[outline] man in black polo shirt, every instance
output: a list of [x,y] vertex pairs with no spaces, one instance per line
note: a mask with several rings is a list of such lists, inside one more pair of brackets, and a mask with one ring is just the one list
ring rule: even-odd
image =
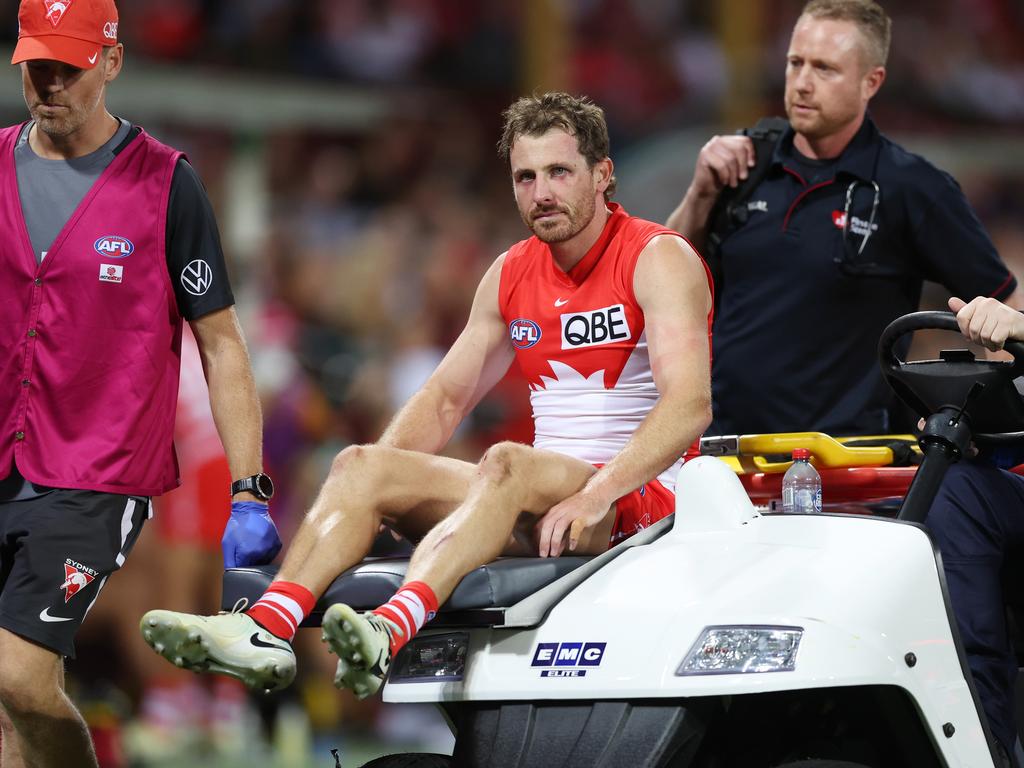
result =
[[[1016,284],[953,178],[883,137],[865,111],[885,79],[891,20],[872,0],[814,0],[806,5],[795,27],[787,56],[785,104],[790,126],[776,146],[767,174],[746,198],[742,219],[721,239],[719,283],[716,287],[713,382],[714,420],[708,434],[818,430],[839,435],[888,433],[913,426],[899,421],[893,396],[881,379],[876,359],[876,341],[893,318],[918,309],[923,279],[937,281],[959,296],[990,296],[1020,307]],[[722,191],[740,185],[755,165],[754,145],[746,135],[712,137],[699,154],[692,184],[667,223],[703,249],[707,238],[711,211]]]
[[[776,145],[765,175],[753,187],[726,228],[713,228],[718,242],[712,383],[714,420],[707,434],[818,430],[839,435],[898,432],[913,426],[899,421],[894,397],[882,380],[877,361],[877,341],[889,321],[918,308],[923,279],[938,281],[955,294],[975,301],[951,301],[966,332],[971,317],[1000,316],[1006,326],[1023,303],[1015,282],[953,178],[883,137],[867,114],[868,103],[885,80],[891,21],[873,0],[811,0],[796,23],[787,56],[785,102],[789,125]],[[1003,594],[998,585],[1006,552],[1024,538],[1024,527],[1016,520],[1024,502],[1024,481],[976,462],[963,462],[950,472],[929,515],[928,526],[942,551],[951,600],[981,701],[1006,766],[1017,745],[1013,695],[1016,667],[1001,618]],[[724,190],[739,188],[757,166],[753,141],[745,135],[714,136],[700,152],[692,184],[667,223],[703,250],[711,233],[712,212]],[[995,349],[1007,335],[995,341],[978,331],[967,335]]]

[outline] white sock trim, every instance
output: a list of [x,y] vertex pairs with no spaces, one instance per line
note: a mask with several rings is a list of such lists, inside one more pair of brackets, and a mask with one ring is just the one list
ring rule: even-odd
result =
[[416,594],[410,590],[400,590],[392,599],[396,602],[400,603],[408,609],[417,631],[422,627],[425,621],[426,609],[422,602]]
[[269,610],[278,615],[281,619],[285,621],[293,638],[297,630],[297,625],[290,614],[282,610],[277,606],[270,602],[269,602],[262,599],[257,602],[256,606],[261,606]]
[[296,627],[302,622],[304,615],[302,608],[297,601],[285,595],[274,592],[268,592],[258,602],[268,604],[272,603],[284,610],[292,616],[292,624]]

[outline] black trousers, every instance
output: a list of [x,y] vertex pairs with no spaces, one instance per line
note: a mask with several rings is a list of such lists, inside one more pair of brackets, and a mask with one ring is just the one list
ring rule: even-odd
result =
[[952,605],[977,690],[993,735],[1012,756],[1017,738],[1015,689],[1018,666],[1007,623],[1006,604],[1019,602],[1024,594],[1020,556],[1024,551],[1024,478],[988,465],[967,461],[951,467],[933,504],[926,523],[941,552]]

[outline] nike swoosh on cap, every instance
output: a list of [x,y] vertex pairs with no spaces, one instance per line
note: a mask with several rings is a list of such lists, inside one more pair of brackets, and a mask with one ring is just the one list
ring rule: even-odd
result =
[[73,617],[62,617],[50,616],[48,607],[39,614],[39,619],[44,622],[50,623],[59,622],[64,622],[73,620]]
[[91,55],[93,56],[88,57],[88,60],[90,64],[95,64],[98,58],[98,52]]

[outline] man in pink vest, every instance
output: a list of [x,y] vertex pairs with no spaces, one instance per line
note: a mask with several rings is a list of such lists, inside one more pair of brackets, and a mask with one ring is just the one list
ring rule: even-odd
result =
[[124,50],[117,40],[118,16],[113,0],[22,0],[19,11],[20,32],[12,63],[20,65],[30,121],[0,130],[0,440],[0,719],[3,768],[98,765],[83,719],[63,692],[62,656],[74,656],[74,635],[107,578],[122,565],[150,511],[149,499],[179,484],[172,435],[178,384],[182,319],[189,320],[203,356],[212,408],[230,464],[235,500],[223,543],[227,565],[268,562],[281,546],[265,505],[273,487],[262,471],[262,421],[245,345],[239,329],[212,210],[197,176],[182,155],[105,110],[105,90],[121,71]]
[[[593,555],[674,512],[674,482],[680,463],[710,420],[710,328],[712,308],[709,276],[698,254],[674,231],[629,215],[610,199],[615,184],[604,112],[586,99],[555,93],[518,100],[507,112],[501,155],[509,164],[519,213],[533,234],[497,258],[479,284],[466,327],[432,376],[398,413],[376,445],[347,447],[338,457],[271,587],[247,612],[208,617],[157,610],[143,616],[142,634],[154,649],[179,666],[234,675],[256,689],[286,686],[296,672],[290,640],[332,579],[364,558],[383,520],[419,543],[401,590],[383,606],[362,616],[343,603],[330,606],[323,619],[324,636],[339,658],[335,682],[364,698],[380,688],[395,654],[444,603],[465,574],[505,553],[557,556],[567,549]],[[438,455],[463,419],[516,359],[530,384],[536,435],[534,447],[508,442],[492,446],[477,465]],[[253,649],[250,636],[267,629],[277,638]]]

